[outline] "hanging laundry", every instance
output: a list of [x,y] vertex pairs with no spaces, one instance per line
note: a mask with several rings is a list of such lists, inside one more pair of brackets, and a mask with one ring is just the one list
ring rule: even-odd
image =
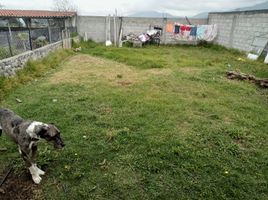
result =
[[217,35],[217,25],[200,25],[199,27],[198,25],[197,32],[197,39],[200,40],[204,40],[209,42],[214,40]]
[[179,25],[175,25],[174,33],[176,34],[180,33],[180,26]]
[[190,35],[192,36],[196,36],[197,34],[197,26],[192,26],[194,27],[191,27]]
[[208,25],[206,29],[206,36],[205,40],[209,42],[214,40],[215,39],[217,35],[217,31],[218,29],[217,25]]
[[206,29],[205,25],[199,25],[197,28],[197,32],[196,36],[197,34],[197,39],[202,40],[205,34]]
[[192,30],[191,29],[191,26],[187,25],[182,25],[181,28],[181,32],[188,31]]
[[174,33],[174,24],[169,23],[169,24],[166,25],[166,32],[170,33]]
[[175,40],[182,41],[193,41],[204,40],[210,42],[214,40],[217,35],[217,25],[197,25],[199,26],[193,25],[185,25],[177,23],[175,23],[175,27],[174,32],[177,33],[173,35],[173,39]]

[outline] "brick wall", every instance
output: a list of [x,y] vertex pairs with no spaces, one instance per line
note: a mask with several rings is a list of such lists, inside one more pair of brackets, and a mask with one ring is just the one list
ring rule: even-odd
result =
[[45,57],[46,56],[51,52],[56,50],[62,48],[62,41],[61,41],[51,44],[45,46],[32,51],[28,51],[24,53],[11,57],[6,59],[0,60],[0,76],[8,77],[10,76],[14,76],[16,73],[16,71],[22,69],[27,61],[30,59],[34,60]]

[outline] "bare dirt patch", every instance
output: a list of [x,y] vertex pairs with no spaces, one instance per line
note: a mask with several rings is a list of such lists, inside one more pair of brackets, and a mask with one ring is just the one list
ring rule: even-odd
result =
[[[6,180],[0,188],[0,199],[3,200],[33,200],[40,199],[40,191],[41,191],[38,186],[33,183],[31,179],[31,175],[26,171],[25,170],[19,174],[15,174],[13,170],[9,175]],[[6,173],[5,171],[3,174]]]

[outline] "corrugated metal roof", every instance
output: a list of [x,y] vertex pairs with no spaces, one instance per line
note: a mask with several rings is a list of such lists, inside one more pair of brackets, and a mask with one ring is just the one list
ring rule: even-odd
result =
[[56,11],[38,10],[14,10],[0,9],[0,17],[22,17],[39,18],[63,18],[72,17],[76,15],[76,12],[62,12]]

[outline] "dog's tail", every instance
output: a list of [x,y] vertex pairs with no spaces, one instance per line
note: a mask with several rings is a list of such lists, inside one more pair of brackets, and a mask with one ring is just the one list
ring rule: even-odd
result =
[[2,134],[2,128],[0,124],[0,137]]

